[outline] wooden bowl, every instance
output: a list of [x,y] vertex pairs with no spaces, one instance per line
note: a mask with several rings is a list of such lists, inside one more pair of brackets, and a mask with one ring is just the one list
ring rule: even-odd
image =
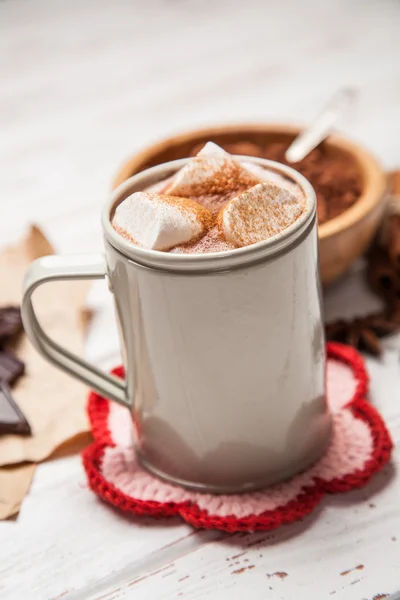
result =
[[[384,196],[387,185],[386,174],[370,153],[361,146],[339,135],[332,135],[323,144],[326,154],[331,155],[344,154],[359,167],[362,184],[362,192],[358,200],[348,209],[336,217],[319,226],[319,248],[322,282],[328,285],[346,272],[354,261],[364,253],[372,240],[379,225],[384,207]],[[211,140],[221,145],[243,141],[251,142],[261,145],[271,142],[283,142],[289,144],[299,132],[299,127],[283,125],[261,124],[221,126],[192,131],[166,139],[149,146],[131,157],[121,168],[114,179],[113,188],[133,175],[149,167],[175,159],[187,157],[194,146]]]

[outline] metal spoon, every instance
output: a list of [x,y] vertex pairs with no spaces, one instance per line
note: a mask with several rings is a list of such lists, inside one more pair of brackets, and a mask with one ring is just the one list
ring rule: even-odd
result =
[[357,93],[355,88],[345,87],[336,92],[323,110],[307,129],[301,132],[294,140],[285,153],[285,157],[288,162],[297,162],[301,160],[306,156],[327,137],[333,126],[339,119],[342,115],[344,111],[353,101]]

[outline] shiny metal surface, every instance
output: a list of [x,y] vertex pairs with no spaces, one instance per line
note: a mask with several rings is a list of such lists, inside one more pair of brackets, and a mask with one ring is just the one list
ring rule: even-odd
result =
[[332,131],[332,129],[342,116],[345,110],[354,100],[356,94],[356,90],[350,87],[346,87],[339,90],[334,95],[321,112],[309,126],[295,138],[285,153],[285,157],[288,162],[294,163],[302,160],[328,136]]

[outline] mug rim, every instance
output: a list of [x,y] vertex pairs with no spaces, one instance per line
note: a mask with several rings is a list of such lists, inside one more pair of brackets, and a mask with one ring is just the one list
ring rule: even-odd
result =
[[223,270],[258,262],[264,258],[269,260],[275,256],[289,251],[315,218],[316,212],[316,194],[310,182],[302,175],[294,169],[277,162],[265,159],[240,155],[234,155],[241,162],[249,162],[264,167],[288,178],[299,186],[304,195],[305,201],[305,210],[289,227],[265,240],[246,246],[225,251],[193,254],[176,253],[147,249],[134,245],[115,231],[111,223],[112,217],[117,206],[132,193],[142,190],[147,187],[165,179],[187,164],[191,159],[187,158],[167,162],[144,170],[134,175],[119,185],[112,193],[103,207],[101,220],[104,234],[107,241],[118,251],[127,258],[143,266],[172,271],[186,271]]

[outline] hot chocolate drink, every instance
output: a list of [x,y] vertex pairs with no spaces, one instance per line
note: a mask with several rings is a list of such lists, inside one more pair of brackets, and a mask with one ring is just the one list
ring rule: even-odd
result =
[[[34,262],[26,275],[22,311],[26,332],[43,356],[102,395],[130,410],[132,416],[131,433],[137,464],[173,484],[194,488],[199,493],[238,493],[263,488],[296,475],[318,460],[329,444],[332,421],[325,398],[325,354],[319,281],[315,194],[310,184],[292,168],[243,156],[233,157],[213,145],[207,145],[195,158],[164,164],[136,175],[114,190],[101,214],[106,253],[66,257],[46,257]],[[114,298],[121,340],[125,375],[123,380],[98,370],[47,337],[35,317],[32,296],[38,285],[63,278],[95,279],[106,278]]]
[[148,249],[178,253],[201,253],[226,251],[264,241],[280,233],[296,221],[305,209],[304,195],[299,186],[278,173],[247,162],[240,162],[215,144],[210,142],[193,158],[171,178],[152,186],[146,190],[134,193],[123,201],[116,209],[112,223],[117,232],[132,243]]

